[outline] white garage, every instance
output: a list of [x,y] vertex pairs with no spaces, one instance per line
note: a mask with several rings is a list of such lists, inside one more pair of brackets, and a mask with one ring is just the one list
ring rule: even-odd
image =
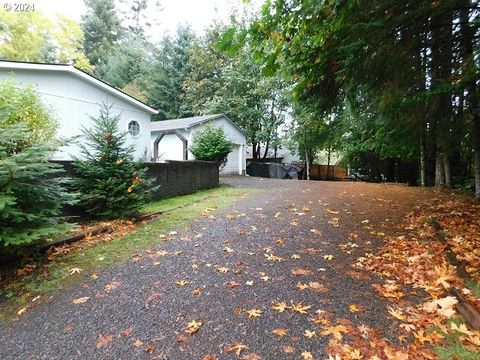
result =
[[245,174],[246,168],[246,134],[224,115],[219,114],[152,122],[151,125],[151,140],[153,159],[154,161],[181,160],[193,160],[194,156],[189,150],[193,137],[195,133],[202,130],[208,123],[216,127],[223,127],[227,137],[234,145],[233,151],[228,155],[226,166],[220,171],[224,174]]

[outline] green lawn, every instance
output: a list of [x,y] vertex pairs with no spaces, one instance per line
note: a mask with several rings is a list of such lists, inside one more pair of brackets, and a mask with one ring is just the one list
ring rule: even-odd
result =
[[[25,306],[31,306],[33,298],[40,296],[39,301],[44,297],[53,294],[66,286],[70,286],[108,266],[117,266],[127,259],[131,258],[132,254],[148,249],[153,245],[161,241],[159,234],[168,232],[176,228],[183,227],[192,222],[202,214],[207,207],[221,209],[252,193],[253,190],[238,189],[229,187],[221,187],[215,189],[200,191],[193,194],[153,202],[144,207],[142,213],[149,213],[172,209],[182,205],[186,206],[163,213],[156,219],[140,225],[127,235],[116,238],[108,242],[99,243],[94,246],[62,256],[53,261],[37,263],[37,270],[28,275],[23,276],[8,284],[3,290],[8,300],[0,306],[0,320],[9,319]],[[70,275],[71,268],[79,268],[83,270],[78,274]]]

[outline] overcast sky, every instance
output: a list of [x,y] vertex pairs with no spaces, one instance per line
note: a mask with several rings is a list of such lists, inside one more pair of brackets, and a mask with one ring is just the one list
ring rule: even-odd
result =
[[[149,31],[150,35],[155,34],[157,39],[159,34],[168,32],[174,33],[179,24],[190,24],[197,33],[202,33],[203,29],[209,26],[214,19],[227,20],[234,6],[241,9],[247,7],[257,9],[264,0],[252,0],[250,5],[243,4],[241,0],[159,0],[162,10],[156,14],[152,14],[158,24],[153,26]],[[85,12],[85,6],[83,0],[28,0],[25,2],[30,2],[34,3],[37,9],[48,15],[53,17],[55,13],[61,13],[79,22],[81,17]],[[0,3],[13,2],[13,0],[0,0]],[[149,0],[154,4],[156,0]]]

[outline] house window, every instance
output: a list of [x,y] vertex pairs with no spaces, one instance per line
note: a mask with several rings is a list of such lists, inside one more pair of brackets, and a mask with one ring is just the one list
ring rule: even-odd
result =
[[128,132],[133,136],[138,136],[140,133],[140,126],[138,122],[134,120],[128,124]]

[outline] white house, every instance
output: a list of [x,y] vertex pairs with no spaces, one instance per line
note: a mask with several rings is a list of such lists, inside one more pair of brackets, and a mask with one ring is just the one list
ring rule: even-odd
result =
[[246,134],[224,115],[218,114],[162,121],[152,122],[151,127],[151,140],[153,157],[155,161],[174,160],[185,160],[194,159],[193,154],[189,151],[189,147],[192,143],[193,137],[195,133],[202,130],[208,123],[215,127],[223,127],[227,138],[234,144],[233,150],[228,156],[226,165],[221,171],[225,174],[245,174],[246,168]]
[[[70,65],[26,63],[20,62],[0,61],[0,79],[11,77],[16,81],[22,84],[31,84],[35,86],[45,104],[51,108],[59,123],[58,136],[64,138],[70,138],[80,135],[83,127],[89,128],[91,121],[90,116],[95,117],[99,115],[100,104],[105,103],[112,106],[112,114],[120,115],[119,128],[128,132],[127,137],[127,144],[135,145],[135,155],[137,159],[150,158],[151,115],[159,112],[136,99],[96,78]],[[69,160],[79,155],[79,145],[72,144],[55,154],[54,158],[58,160]]]

